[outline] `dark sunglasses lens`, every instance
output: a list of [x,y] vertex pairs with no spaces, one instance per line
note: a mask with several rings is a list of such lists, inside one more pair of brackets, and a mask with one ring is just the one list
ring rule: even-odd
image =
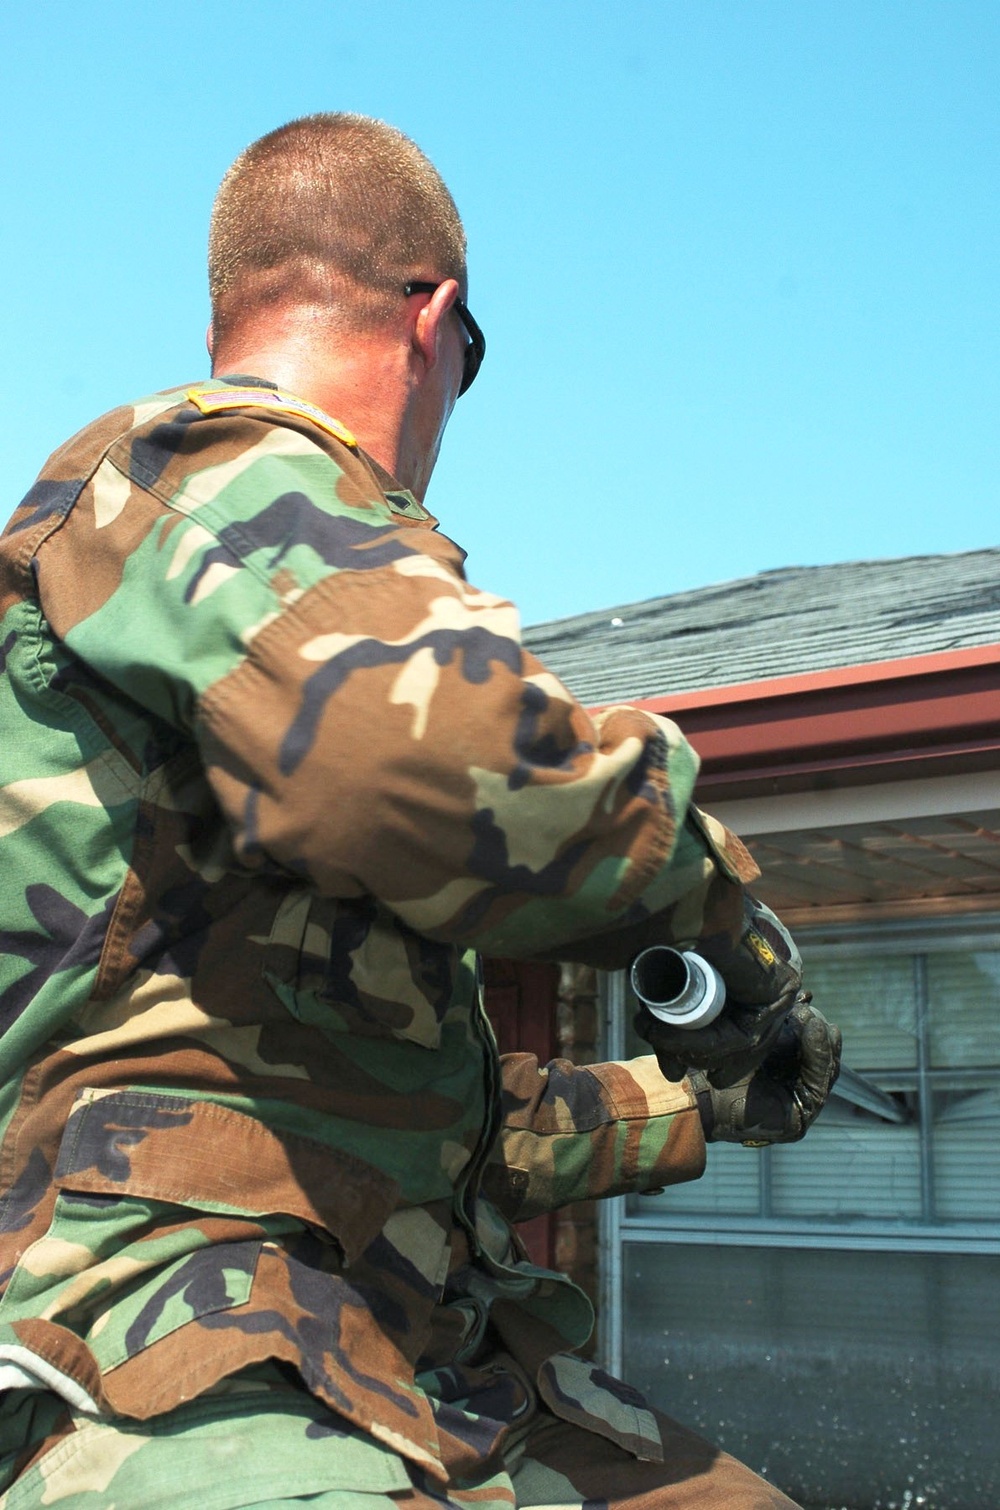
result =
[[456,301],[456,309],[470,339],[465,349],[463,379],[459,392],[459,396],[465,393],[472,384],[478,374],[485,352],[485,340],[481,330],[468,309],[461,301]]
[[459,392],[459,396],[463,395],[471,386],[477,376],[481,363],[481,357],[478,347],[471,343],[466,346],[464,357],[464,364],[463,377]]

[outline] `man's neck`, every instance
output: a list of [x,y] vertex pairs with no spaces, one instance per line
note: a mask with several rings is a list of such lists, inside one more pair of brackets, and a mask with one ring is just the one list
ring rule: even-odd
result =
[[406,390],[390,354],[388,360],[376,349],[363,346],[349,352],[320,353],[309,343],[284,341],[277,343],[230,344],[214,354],[212,374],[220,378],[229,375],[255,376],[316,406],[351,430],[364,450],[407,487],[410,481],[400,474],[407,469],[405,440]]
[[444,300],[440,310],[402,306],[398,323],[358,331],[335,322],[324,309],[297,305],[269,312],[267,317],[232,332],[218,342],[213,354],[213,374],[255,375],[318,407],[348,428],[364,450],[422,503],[459,385],[461,347],[457,341],[442,345],[441,334]]

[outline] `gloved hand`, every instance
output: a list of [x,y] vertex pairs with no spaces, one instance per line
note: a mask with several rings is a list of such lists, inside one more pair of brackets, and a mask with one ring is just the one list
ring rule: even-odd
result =
[[730,1087],[716,1088],[702,1072],[693,1072],[689,1079],[696,1096],[707,1141],[740,1142],[750,1147],[801,1140],[824,1105],[840,1071],[841,1032],[802,996],[789,1011],[772,1051],[755,1070]]
[[733,1086],[759,1066],[773,1045],[802,985],[801,958],[791,936],[771,910],[745,892],[742,930],[737,941],[723,933],[699,939],[698,952],[718,970],[726,984],[727,1000],[724,1010],[712,1023],[700,1028],[679,1028],[662,1022],[643,1009],[633,1022],[637,1033],[652,1046],[665,1079],[680,1081],[689,1069],[703,1070],[714,1087]]
[[656,1055],[661,1073],[669,1080],[680,1081],[690,1069],[704,1071],[712,1086],[723,1087],[738,1083],[762,1063],[772,1048],[796,999],[797,987],[791,985],[766,1007],[746,1007],[729,1002],[718,1017],[707,1025],[691,1029],[672,1026],[661,1021],[643,1008],[633,1021],[637,1033],[649,1043]]

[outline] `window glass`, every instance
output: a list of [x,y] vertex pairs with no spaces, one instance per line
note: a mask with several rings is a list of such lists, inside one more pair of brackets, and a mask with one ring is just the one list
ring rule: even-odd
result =
[[911,956],[856,956],[844,959],[824,958],[812,959],[805,950],[805,982],[813,994],[815,1005],[841,1029],[844,1037],[844,1061],[856,1069],[907,1068],[917,1065],[917,1029],[914,983],[914,964]]
[[1000,1221],[1000,1086],[970,1086],[935,1094],[933,1098],[933,1129],[935,1213],[939,1220]]
[[977,951],[966,953],[943,953],[930,955],[927,961],[928,1003],[930,1023],[930,1062],[933,1067],[1000,1067],[1000,951]]
[[623,1274],[624,1375],[656,1404],[741,1458],[803,1505],[824,1506],[922,1505],[950,1510],[981,1510],[998,1505],[1000,1438],[996,1430],[996,1401],[1000,1385],[1000,1256],[832,1251],[636,1242],[627,1245]]
[[772,1149],[772,1214],[777,1217],[801,1216],[819,1220],[858,1217],[916,1220],[922,1215],[919,1127],[894,1124],[832,1099],[803,1142]]

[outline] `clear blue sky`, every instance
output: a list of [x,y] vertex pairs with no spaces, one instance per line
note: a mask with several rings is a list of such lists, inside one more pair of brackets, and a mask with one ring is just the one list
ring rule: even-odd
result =
[[0,457],[9,513],[54,445],[101,409],[205,372],[204,234],[214,190],[229,161],[253,138],[291,117],[321,109],[353,109],[390,119],[421,143],[449,181],[470,234],[471,306],[489,338],[483,375],[457,410],[427,502],[468,552],[474,582],[515,598],[529,623],[790,565],[968,549],[998,543],[1000,4],[992,0],[512,0],[334,0],[176,7],[105,0],[6,0],[0,11],[0,231],[5,287],[0,329],[7,383]]

